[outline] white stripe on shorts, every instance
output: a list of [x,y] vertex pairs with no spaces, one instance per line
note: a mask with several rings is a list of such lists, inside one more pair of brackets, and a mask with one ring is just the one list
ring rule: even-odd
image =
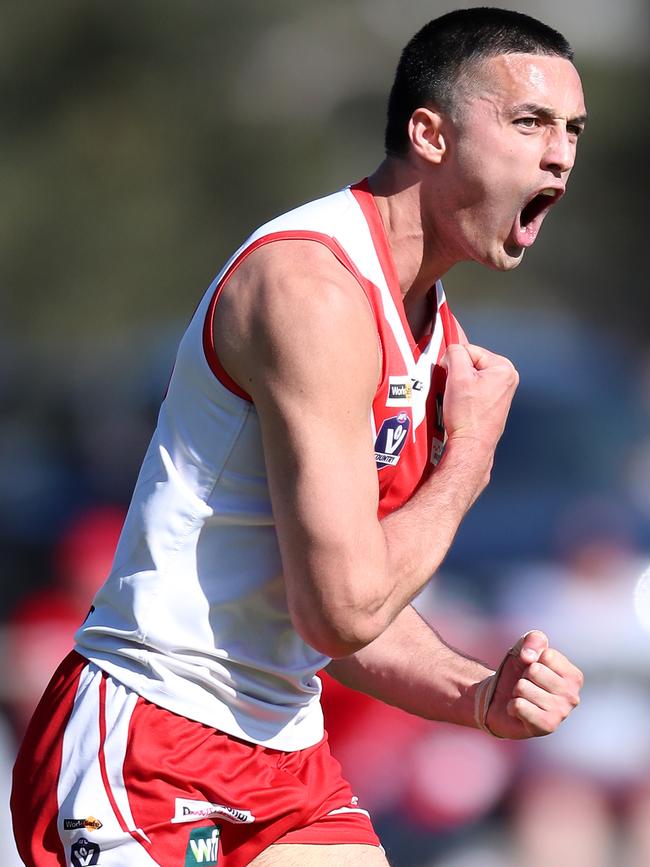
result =
[[328,816],[346,813],[359,813],[365,815],[370,818],[369,812],[364,809],[356,807],[351,807],[343,806],[345,807],[336,808],[332,810],[327,813]]
[[[57,789],[59,809],[57,826],[69,866],[74,867],[93,862],[89,859],[96,846],[100,847],[99,864],[103,867],[160,867],[145,848],[146,834],[136,827],[130,808],[122,770],[125,758],[130,719],[138,699],[137,695],[109,677],[105,681],[105,744],[100,758],[100,698],[102,671],[90,662],[81,673],[72,715],[64,733],[61,769]],[[90,816],[103,823],[99,829],[85,828],[65,830],[65,820],[84,820]],[[103,761],[110,793],[127,829],[123,830],[112,804],[102,774]],[[73,860],[71,850],[76,847],[77,855]]]

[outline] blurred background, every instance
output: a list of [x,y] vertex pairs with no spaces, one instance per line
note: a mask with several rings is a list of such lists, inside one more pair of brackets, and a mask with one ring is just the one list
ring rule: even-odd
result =
[[[380,160],[386,99],[401,47],[428,19],[463,4],[430,0],[311,0],[60,2],[5,0],[0,5],[0,174],[0,606],[0,864],[15,867],[6,805],[11,762],[26,721],[109,568],[112,553],[180,337],[200,296],[226,258],[257,225],[293,206],[370,174]],[[394,867],[639,867],[650,864],[650,590],[641,578],[650,561],[650,303],[646,244],[648,124],[648,4],[643,0],[522,0],[501,5],[533,14],[564,33],[575,47],[591,117],[568,193],[519,269],[507,275],[461,266],[445,279],[450,304],[473,341],[510,356],[521,372],[521,384],[489,489],[471,512],[442,571],[419,600],[420,609],[450,642],[497,665],[503,651],[526,628],[543,628],[586,672],[583,705],[554,737],[515,745],[469,731],[419,721],[327,683],[325,699],[332,740],[358,795],[371,811]]]

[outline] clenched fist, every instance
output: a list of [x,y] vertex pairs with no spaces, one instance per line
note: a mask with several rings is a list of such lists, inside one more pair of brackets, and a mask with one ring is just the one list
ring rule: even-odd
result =
[[583,681],[583,674],[559,651],[549,647],[548,639],[542,631],[531,631],[522,637],[507,654],[496,672],[481,682],[476,692],[475,715],[477,724],[486,731],[500,738],[519,739],[541,736],[552,733],[579,703],[579,694]]
[[486,349],[470,344],[453,344],[448,347],[440,363],[447,373],[443,409],[445,427],[449,438],[463,437],[484,442],[494,449],[503,431],[512,400],[519,381],[517,371],[509,360]]

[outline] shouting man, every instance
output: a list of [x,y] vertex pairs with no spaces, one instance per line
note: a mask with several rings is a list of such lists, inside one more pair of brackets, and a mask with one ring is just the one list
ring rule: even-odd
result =
[[577,704],[582,674],[536,630],[518,640],[496,672],[450,648],[409,604],[440,566],[465,515],[486,485],[518,379],[511,361],[467,341],[447,305],[440,279],[454,264],[468,259],[502,271],[517,267],[548,212],[564,193],[585,121],[583,94],[570,47],[561,35],[528,16],[486,7],[452,12],[424,26],[403,51],[389,101],[385,160],[368,179],[279,217],[256,231],[230,259],[204,296],[185,334],[108,578],[76,636],[76,649],[59,667],[32,721],[16,766],[13,806],[18,847],[27,867],[189,865],[305,867],[388,864],[369,820],[330,754],[320,711],[320,668],[345,684],[426,718],[482,728],[490,736],[518,739],[550,734]]

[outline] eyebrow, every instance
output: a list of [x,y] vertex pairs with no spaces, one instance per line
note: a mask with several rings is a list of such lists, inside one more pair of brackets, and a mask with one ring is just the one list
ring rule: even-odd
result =
[[[523,113],[533,114],[545,120],[550,121],[555,120],[557,116],[551,108],[533,103],[524,103],[513,107],[509,113],[513,116]],[[587,113],[566,119],[568,123],[579,125],[584,128],[587,120]]]

